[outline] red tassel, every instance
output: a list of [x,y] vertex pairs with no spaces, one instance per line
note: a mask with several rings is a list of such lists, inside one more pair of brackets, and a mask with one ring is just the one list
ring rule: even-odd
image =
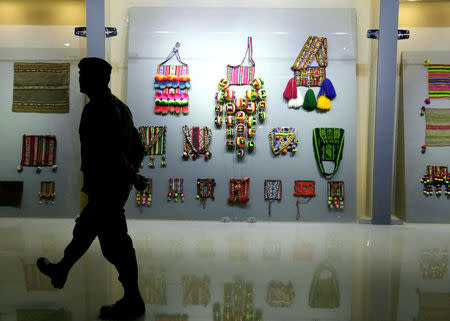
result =
[[283,94],[283,97],[288,100],[297,98],[297,89],[296,82],[295,78],[291,78],[288,82],[285,90]]

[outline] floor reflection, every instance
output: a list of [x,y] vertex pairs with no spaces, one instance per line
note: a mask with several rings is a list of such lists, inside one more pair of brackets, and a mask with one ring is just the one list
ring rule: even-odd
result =
[[[321,224],[181,222],[139,221],[129,221],[129,228],[137,253],[140,276],[140,286],[148,311],[143,320],[174,321],[201,320],[217,321],[308,320],[401,320],[441,321],[450,320],[450,283],[448,271],[448,251],[450,244],[450,226],[417,225],[385,227],[351,224]],[[34,261],[43,254],[55,262],[61,257],[65,245],[70,241],[73,224],[73,220],[33,220],[1,219],[0,226],[0,321],[57,320],[96,320],[101,304],[114,302],[122,296],[122,290],[115,269],[103,258],[97,240],[85,256],[74,266],[63,291],[52,289],[49,280],[38,272]]]

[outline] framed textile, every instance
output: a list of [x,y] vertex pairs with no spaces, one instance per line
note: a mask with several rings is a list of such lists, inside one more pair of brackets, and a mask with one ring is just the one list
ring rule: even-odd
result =
[[16,62],[14,65],[14,79],[12,112],[29,112],[52,113],[69,113],[70,63],[54,63],[38,62],[32,63]]
[[22,198],[23,190],[23,181],[0,181],[0,206],[20,206]]
[[51,202],[51,204],[54,204],[55,198],[55,182],[51,181],[42,181],[41,184],[40,192],[39,194],[40,204],[43,204],[43,200],[46,203]]
[[149,168],[155,168],[154,162],[155,156],[159,155],[163,157],[161,157],[161,167],[166,167],[166,160],[165,156],[166,150],[166,126],[140,126],[139,131],[141,135],[142,140],[145,146],[146,151],[150,157]]
[[450,99],[450,64],[429,64],[429,60],[424,63],[427,67],[428,96],[428,97],[424,102],[429,103],[431,99]]
[[241,178],[243,179],[230,178],[229,185],[230,183],[230,194],[228,200],[229,203],[247,203],[249,200],[249,196],[250,178],[248,177]]
[[276,200],[280,202],[282,195],[282,181],[280,180],[265,180],[264,183],[264,199],[269,202],[268,203],[268,215],[271,216],[271,203]]
[[[344,144],[344,129],[340,128],[313,128],[313,138],[314,150],[316,159],[319,169],[320,173],[327,179],[331,178],[335,175],[339,168],[340,163],[342,159],[342,156]],[[334,163],[334,168],[332,172],[327,172],[324,167],[324,162],[327,161]]]
[[183,144],[184,151],[182,155],[183,159],[187,160],[191,154],[193,159],[195,159],[201,155],[204,155],[205,161],[211,157],[211,154],[208,148],[212,138],[212,133],[211,129],[205,126],[201,127],[195,126],[188,126],[184,125],[182,129],[184,135]]
[[343,209],[344,207],[344,182],[342,181],[330,181],[328,182],[327,183],[327,193],[328,197],[327,202],[329,208],[339,209]]
[[42,167],[52,166],[55,171],[57,167],[56,162],[56,151],[57,143],[56,136],[52,135],[23,135],[22,153],[22,157],[20,165],[18,168],[19,171],[23,170],[23,166],[37,167],[38,173]]
[[421,111],[421,115],[425,115],[426,120],[425,137],[425,143],[422,147],[422,152],[424,152],[428,146],[435,147],[446,146],[450,146],[450,109],[436,108],[428,108],[422,107]]

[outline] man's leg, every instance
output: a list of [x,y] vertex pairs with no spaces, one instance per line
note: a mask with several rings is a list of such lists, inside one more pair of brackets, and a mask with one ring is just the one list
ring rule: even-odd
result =
[[97,230],[97,224],[93,218],[92,207],[89,203],[83,210],[80,215],[75,221],[76,223],[73,232],[73,238],[64,251],[64,256],[60,262],[56,264],[52,264],[47,259],[42,257],[37,260],[37,265],[41,272],[51,278],[52,285],[56,288],[62,289],[64,287],[68,273],[72,267],[84,254],[87,251],[97,235],[96,228]]

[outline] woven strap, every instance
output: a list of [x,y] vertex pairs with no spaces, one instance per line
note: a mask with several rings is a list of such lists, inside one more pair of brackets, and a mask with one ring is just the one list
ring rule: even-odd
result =
[[[313,140],[316,159],[319,169],[322,175],[327,179],[332,177],[337,171],[339,167],[340,163],[342,159],[342,154],[344,143],[344,129],[336,128],[315,128],[313,131]],[[334,168],[332,172],[326,172],[323,165],[323,161],[330,161],[334,162]]]
[[159,70],[159,66],[161,66],[165,64],[175,56],[180,63],[185,66],[189,66],[181,60],[179,53],[179,49],[181,45],[179,42],[177,42],[171,52],[163,62],[159,64],[158,68]]
[[315,57],[320,67],[325,67],[328,65],[327,52],[327,39],[324,37],[309,36],[291,68],[294,71],[302,70],[310,66]]
[[248,62],[252,65],[250,66],[255,66],[255,63],[252,57],[253,53],[252,38],[250,35],[248,38],[247,49],[243,59],[241,63],[238,65],[232,66],[234,65],[227,65],[231,67],[236,67],[244,65],[245,59],[248,55]]

